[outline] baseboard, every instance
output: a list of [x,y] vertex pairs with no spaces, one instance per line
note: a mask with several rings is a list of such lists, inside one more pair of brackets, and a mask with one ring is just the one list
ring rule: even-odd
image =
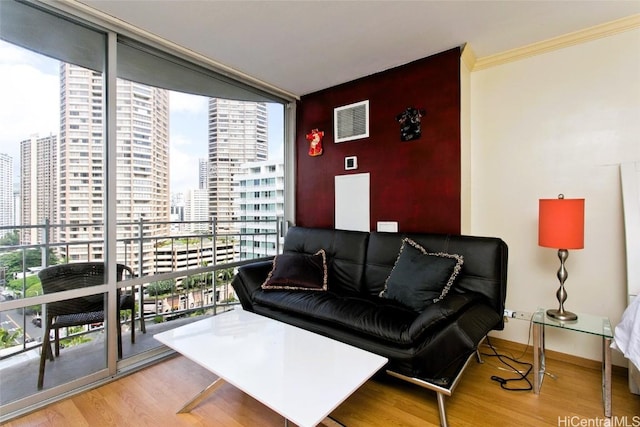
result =
[[[590,369],[600,370],[602,369],[602,365],[600,361],[593,360],[548,349],[545,349],[545,357],[549,360],[554,360],[563,362]],[[533,353],[531,345],[528,346],[524,344],[503,339],[502,338],[490,337],[491,343],[497,348],[503,348],[515,354],[520,354],[524,353],[526,348],[526,354],[532,358],[533,358]],[[620,366],[612,365],[612,375],[628,377],[628,368]]]

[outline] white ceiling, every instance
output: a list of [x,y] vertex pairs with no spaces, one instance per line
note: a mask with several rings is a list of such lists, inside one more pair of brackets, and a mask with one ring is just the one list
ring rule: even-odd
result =
[[158,0],[79,0],[84,4],[295,95],[299,96],[365,76],[468,43],[478,59],[635,14],[640,13],[640,1],[583,1],[579,0],[563,1],[271,1]]

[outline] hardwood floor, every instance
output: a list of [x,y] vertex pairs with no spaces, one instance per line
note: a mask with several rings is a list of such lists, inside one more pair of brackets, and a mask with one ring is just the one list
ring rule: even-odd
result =
[[[45,426],[226,426],[281,426],[285,423],[280,416],[230,385],[225,384],[188,414],[175,414],[181,406],[215,379],[213,374],[181,356],[178,356],[124,378],[49,406],[43,409],[6,423],[6,427]],[[601,396],[601,374],[598,364],[589,362],[574,364],[577,358],[555,357],[548,353],[546,369],[558,378],[546,376],[540,396],[528,391],[506,391],[489,378],[493,375],[508,378],[516,377],[513,373],[500,369],[500,364],[495,358],[485,357],[483,365],[472,361],[452,397],[446,399],[448,418],[450,426],[603,426],[607,425],[640,426],[640,396],[629,393],[623,369],[615,369],[612,380],[612,405],[615,424],[605,424]],[[349,427],[392,426],[439,426],[439,419],[435,393],[385,375],[380,375],[366,383],[332,413],[332,417]],[[494,339],[493,343],[501,353],[520,355],[522,346]],[[531,350],[522,359],[531,361]],[[508,384],[516,388],[526,384]]]

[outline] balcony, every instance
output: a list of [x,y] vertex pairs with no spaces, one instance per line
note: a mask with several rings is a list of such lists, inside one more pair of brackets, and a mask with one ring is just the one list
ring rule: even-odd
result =
[[[144,221],[118,224],[117,262],[131,266],[136,276],[118,283],[118,288],[135,289],[135,312],[121,312],[120,319],[122,331],[122,358],[117,362],[118,370],[167,351],[152,337],[156,333],[230,309],[238,303],[230,283],[238,266],[279,253],[282,233],[281,220],[272,220],[270,229],[261,228],[261,232],[246,232],[254,227],[249,221],[223,223],[217,222],[171,222],[155,223]],[[0,228],[0,235],[16,231],[20,235],[41,236],[37,243],[0,246],[0,413],[6,414],[23,401],[29,402],[41,392],[44,397],[70,382],[89,377],[107,369],[108,359],[107,332],[103,323],[62,329],[60,354],[53,362],[46,361],[43,391],[36,389],[44,329],[40,322],[47,303],[59,299],[55,294],[43,295],[37,273],[43,267],[64,262],[102,261],[105,248],[103,240],[72,238],[64,240],[59,237],[77,234],[96,235],[104,229],[104,224],[53,225],[46,223],[38,226],[21,226]],[[259,246],[251,254],[240,243],[245,240],[275,242],[275,250],[269,255]],[[135,343],[131,342],[131,322],[133,316],[135,331]],[[166,230],[167,234],[159,234],[156,230]],[[141,329],[141,317],[147,333]],[[260,220],[260,225],[270,221]]]

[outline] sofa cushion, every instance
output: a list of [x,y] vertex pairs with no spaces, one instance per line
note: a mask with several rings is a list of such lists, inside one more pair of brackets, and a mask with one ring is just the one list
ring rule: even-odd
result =
[[448,292],[461,269],[463,262],[463,256],[441,252],[437,253],[430,253],[423,247],[411,239],[405,238],[393,268],[380,295],[401,302],[419,313],[427,306],[442,299]]
[[262,286],[263,289],[311,290],[316,291],[327,291],[327,267],[325,251],[321,249],[312,255],[300,253],[287,253],[276,256],[273,261],[273,266]]
[[372,296],[364,296],[360,294],[338,294],[332,291],[324,292],[270,291],[259,290],[254,293],[253,298],[259,313],[262,307],[268,307],[272,313],[279,311],[290,315],[295,314],[317,322],[330,324],[343,330],[347,330],[390,345],[396,345],[406,348],[416,345],[435,328],[440,328],[442,322],[446,323],[454,321],[460,312],[481,300],[479,294],[452,295],[419,313],[394,300]]
[[329,287],[334,290],[350,292],[360,292],[362,284],[362,279],[366,257],[366,251],[369,233],[363,232],[343,230],[318,229],[295,226],[288,229],[283,247],[283,253],[300,253],[313,254],[322,248],[325,252],[327,257],[328,279]]
[[[370,232],[362,291],[372,295],[377,295],[383,290],[387,279],[391,272],[401,246],[403,238],[407,237],[433,252],[442,252],[459,254],[464,257],[464,265],[449,294],[472,292],[483,295],[487,302],[502,319],[506,297],[508,250],[506,243],[500,239],[487,237],[423,233],[406,233]],[[495,328],[502,329],[504,325],[502,323]]]
[[253,293],[254,302],[261,306],[265,306],[291,313],[338,325],[354,332],[358,332],[380,340],[398,345],[408,346],[412,344],[413,339],[407,335],[411,325],[417,316],[416,312],[393,300],[376,297],[363,297],[357,294],[341,295],[331,291],[325,292],[269,291],[263,290]]

